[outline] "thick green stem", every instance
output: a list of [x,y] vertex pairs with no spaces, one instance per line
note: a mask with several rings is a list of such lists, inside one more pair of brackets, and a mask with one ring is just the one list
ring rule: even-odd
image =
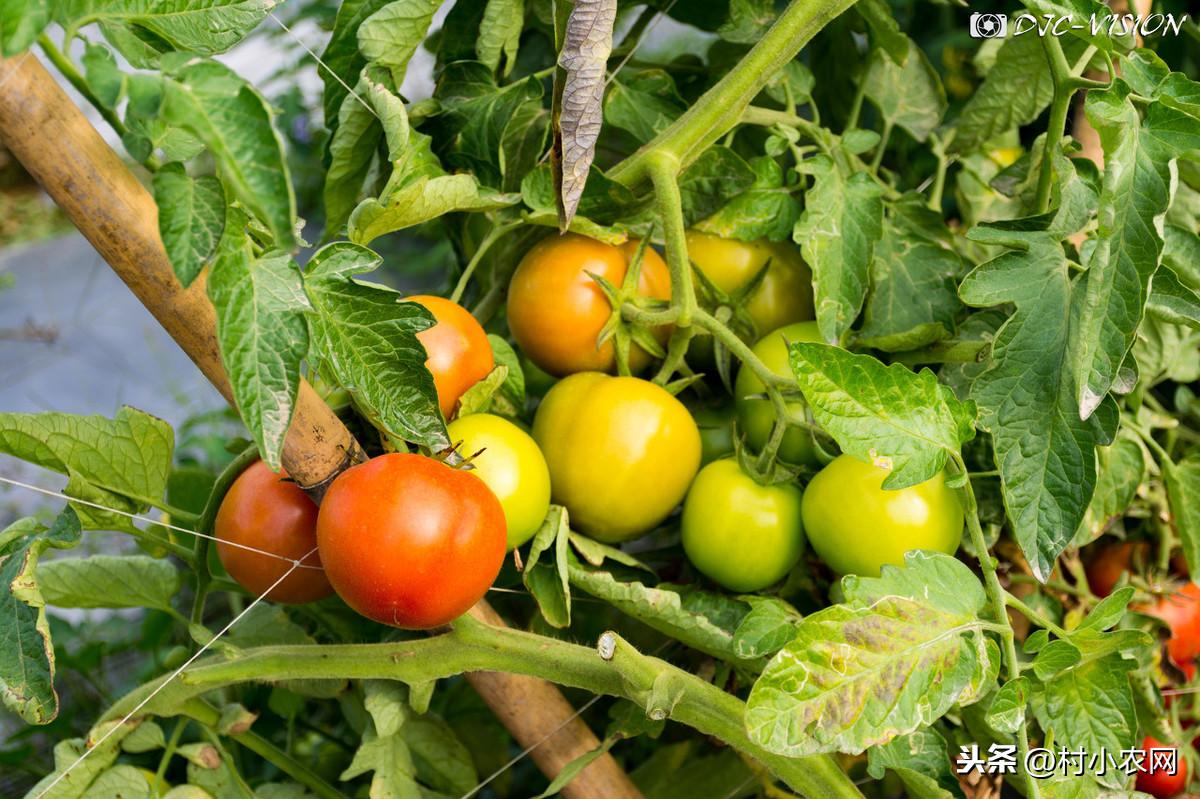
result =
[[480,243],[466,266],[449,298],[452,302],[459,303],[474,272],[479,264],[495,242],[509,232],[521,226],[522,222],[508,223],[494,226]]
[[664,234],[666,259],[670,273],[672,294],[672,306],[677,309],[676,325],[682,329],[690,326],[697,307],[690,262],[687,251],[686,235],[681,196],[677,181],[680,165],[676,157],[668,153],[653,153],[648,159],[647,168],[654,187],[655,197]]
[[834,18],[853,5],[854,0],[793,0],[771,28],[745,57],[687,111],[646,145],[611,169],[608,176],[629,187],[650,176],[649,167],[652,153],[671,153],[684,168],[741,120],[742,113],[760,91],[804,46],[812,37]]
[[[999,582],[993,557],[989,551],[979,519],[979,509],[968,472],[961,456],[955,454],[955,463],[964,480],[963,493],[965,500],[965,515],[973,546],[977,555],[984,577],[985,588],[998,628],[1006,674],[1009,680],[1020,677],[1021,669],[1012,628],[1007,615],[1006,600],[1008,594]],[[1027,726],[1022,725],[1016,735],[1020,763],[1025,763],[1029,750]],[[1027,799],[1039,799],[1040,791],[1036,781],[1026,773],[1024,781]]]
[[[192,700],[215,689],[251,681],[272,682],[295,679],[390,679],[408,683],[425,682],[471,671],[497,671],[534,676],[593,693],[622,697],[646,707],[649,714],[660,713],[738,748],[770,767],[785,783],[814,799],[862,796],[830,757],[785,758],[769,753],[750,740],[744,725],[745,704],[713,685],[666,662],[640,654],[623,642],[610,640],[605,657],[589,648],[513,629],[494,627],[462,616],[450,632],[430,638],[378,644],[307,646],[270,646],[243,650],[227,658],[215,657],[199,662],[174,681],[160,680],[143,685],[116,703],[101,720],[124,717],[155,691],[159,691],[137,712],[164,715],[190,711]],[[651,698],[662,694],[653,690],[658,681],[671,681],[673,691],[666,692],[679,700],[669,707],[655,705]]]
[[1067,631],[1025,603],[1021,599],[1006,591],[1004,599],[1006,605],[1018,611],[1035,624],[1053,633],[1060,638],[1068,635]]

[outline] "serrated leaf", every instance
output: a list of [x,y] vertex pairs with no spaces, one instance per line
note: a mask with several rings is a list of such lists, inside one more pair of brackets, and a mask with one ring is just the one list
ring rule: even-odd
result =
[[[552,504],[546,518],[532,540],[523,573],[524,583],[534,597],[546,621],[554,627],[563,628],[570,626],[571,614],[571,602],[567,552],[569,525],[566,508]],[[553,563],[541,561],[543,553],[548,553]]]
[[817,321],[823,338],[830,343],[838,343],[858,316],[867,292],[870,266],[875,246],[882,234],[882,189],[865,173],[857,173],[848,179],[844,178],[832,162],[823,156],[810,161],[815,184],[806,194],[806,207],[793,232],[793,238],[801,246],[805,260],[813,271]]
[[26,50],[31,46],[50,20],[50,3],[45,0],[0,0],[0,56],[15,56]]
[[639,143],[647,142],[677,119],[687,107],[679,95],[672,77],[663,69],[646,69],[629,74],[624,72],[613,79],[604,97],[603,110],[605,123],[629,133]]
[[457,174],[421,178],[387,195],[384,201],[368,198],[356,207],[349,219],[349,239],[358,244],[367,244],[381,235],[417,225],[451,212],[493,210],[516,204],[519,195],[499,193],[481,186],[473,175]]
[[121,741],[138,726],[138,722],[132,721],[118,726],[103,741],[99,740],[116,722],[99,725],[90,732],[88,739],[74,738],[61,741],[54,746],[54,772],[46,776],[29,790],[24,799],[79,799],[90,784],[111,766],[119,754]]
[[925,207],[923,199],[911,195],[892,205],[871,264],[871,290],[865,303],[863,324],[856,339],[866,346],[891,352],[915,349],[931,344],[954,332],[956,318],[962,307],[957,295],[956,281],[963,268],[963,261],[951,246],[952,238],[938,214]]
[[391,736],[399,732],[410,715],[405,688],[397,682],[386,680],[368,680],[363,682],[364,707],[371,717],[377,734],[383,737]]
[[[1115,42],[1108,34],[1109,27],[1104,23],[1112,14],[1108,6],[1096,0],[1021,0],[1023,5],[1043,21],[1048,19],[1061,20],[1068,33],[1085,41],[1106,52],[1113,52],[1119,43],[1126,49],[1132,42],[1133,37],[1131,32],[1125,34],[1123,42]],[[1122,31],[1122,26],[1117,24],[1116,31]]]
[[460,417],[478,413],[485,413],[490,410],[495,396],[500,390],[507,379],[509,370],[503,364],[497,366],[482,379],[475,383],[461,395],[456,413]]
[[1200,147],[1200,128],[1196,120],[1156,102],[1142,121],[1123,83],[1105,92],[1088,92],[1087,104],[1088,118],[1099,133],[1105,153],[1105,168],[1096,245],[1088,262],[1085,296],[1079,317],[1079,352],[1074,367],[1081,417],[1087,419],[1111,388],[1124,356],[1132,347],[1148,296],[1150,280],[1157,269],[1163,248],[1162,227],[1176,177],[1175,157]]
[[318,73],[324,83],[323,106],[326,127],[333,131],[338,123],[339,113],[348,94],[347,86],[352,86],[366,63],[366,59],[360,52],[358,46],[358,29],[364,21],[392,0],[344,0],[338,6],[330,38],[318,61]]
[[842,592],[847,602],[869,605],[889,596],[899,596],[918,601],[924,601],[958,615],[965,616],[978,612],[987,600],[985,590],[968,566],[951,555],[923,550],[912,550],[905,554],[905,569],[886,564],[882,568],[880,578],[849,575],[842,579]]
[[1071,307],[1069,265],[1056,235],[980,227],[971,232],[972,239],[1016,248],[976,268],[964,278],[959,290],[963,302],[982,308],[1013,302],[1017,309],[996,334],[988,368],[974,380],[970,393],[980,409],[980,426],[992,433],[995,463],[1000,472],[1005,505],[1016,539],[1037,577],[1047,579],[1058,557],[1075,533],[1090,502],[1095,483],[1096,428],[1080,419],[1069,370],[1068,336]]
[[1176,272],[1166,263],[1161,263],[1153,276],[1150,287],[1146,310],[1159,318],[1172,323],[1186,325],[1195,329],[1200,329],[1200,294],[1183,284]]
[[1119,622],[1123,617],[1128,606],[1134,595],[1134,589],[1128,585],[1115,591],[1094,607],[1077,629],[1086,630],[1106,630]]
[[1127,438],[1119,438],[1112,446],[1097,449],[1098,476],[1094,492],[1074,543],[1080,546],[1093,540],[1103,533],[1113,521],[1123,515],[1132,503],[1145,472],[1144,456],[1141,447],[1138,443]]
[[415,779],[415,769],[409,749],[401,735],[380,736],[369,730],[365,735],[351,762],[340,775],[341,781],[349,780],[373,771],[370,790],[371,799],[421,799],[421,790]]
[[802,617],[792,606],[782,600],[771,597],[745,596],[744,600],[751,605],[751,610],[740,622],[734,632],[733,641],[734,652],[740,659],[755,659],[773,655],[795,636],[796,625]]
[[868,772],[877,779],[882,779],[886,768],[896,773],[904,784],[909,799],[961,799],[963,794],[957,778],[951,769],[951,761],[948,754],[946,740],[934,728],[926,728],[904,736],[897,737],[887,744],[868,749]]
[[411,718],[402,730],[415,766],[418,780],[438,791],[455,796],[466,795],[477,786],[479,780],[471,753],[445,721],[433,715],[425,715]]
[[5,706],[29,724],[47,724],[58,715],[58,697],[53,684],[55,665],[54,650],[42,599],[38,589],[35,573],[38,557],[46,545],[45,539],[32,538],[0,560],[0,626],[0,698]]
[[526,397],[526,388],[525,377],[518,357],[512,346],[502,337],[495,334],[488,334],[488,339],[491,346],[495,363],[506,367],[507,371],[506,377],[500,391],[514,410],[514,415],[519,415],[524,408]]
[[682,171],[677,180],[680,192],[685,222],[688,226],[712,214],[732,199],[751,187],[757,179],[756,173],[747,162],[731,149],[721,146],[713,146],[706,150]]
[[477,58],[495,72],[503,61],[504,67],[501,74],[507,76],[515,66],[524,19],[524,0],[487,0],[480,28],[480,34],[476,44]]
[[1031,685],[1026,677],[1018,677],[1003,684],[993,697],[986,715],[987,723],[997,731],[1013,734],[1023,728],[1026,722],[1026,708]]
[[188,176],[182,164],[174,162],[166,164],[155,173],[153,180],[155,201],[159,209],[158,220],[160,235],[176,276],[185,287],[190,285],[212,256],[225,226],[225,197],[220,183],[215,177],[203,176],[194,179]]
[[415,335],[433,325],[432,315],[417,303],[405,303],[399,294],[390,289],[353,280],[354,276],[377,268],[382,259],[368,248],[348,243],[335,243],[320,249],[310,261],[303,282],[312,307],[310,333],[321,356],[364,414],[378,427],[395,440],[413,441],[438,452],[450,444],[439,409],[433,379],[425,367],[426,351]]
[[903,65],[910,54],[910,40],[900,29],[886,0],[859,0],[854,7],[863,18],[869,28],[874,44],[883,50],[895,64]]
[[42,467],[67,475],[96,487],[135,500],[140,506],[160,501],[166,489],[174,443],[174,433],[166,422],[129,407],[122,407],[113,418],[55,413],[0,413],[0,451]]
[[1033,663],[1033,670],[1038,679],[1045,681],[1064,671],[1079,665],[1082,659],[1082,654],[1078,648],[1068,640],[1053,640],[1040,649]]
[[125,85],[125,75],[120,69],[112,52],[107,46],[88,41],[80,61],[84,69],[85,79],[93,94],[102,105],[109,109],[115,108],[123,96]]
[[888,489],[898,489],[922,483],[940,473],[962,444],[974,437],[975,410],[972,403],[961,403],[949,388],[940,384],[928,368],[916,374],[902,364],[884,365],[872,356],[854,354],[828,344],[797,342],[789,346],[791,368],[817,422],[834,438],[845,453],[892,470],[882,484]]
[[128,765],[116,765],[100,774],[84,793],[81,799],[145,799],[151,799],[152,795],[146,776],[138,768]]
[[84,24],[97,23],[122,26],[131,31],[140,31],[143,38],[158,39],[172,49],[209,55],[223,52],[234,46],[259,24],[276,4],[278,0],[208,0],[202,3],[191,0],[57,0],[53,3],[55,20],[71,29]]
[[[805,618],[798,626],[796,637],[773,658],[753,688],[747,703],[746,726],[752,740],[772,752],[790,757],[838,751],[855,754],[931,723],[956,703],[966,704],[978,698],[992,669],[994,647],[989,647],[976,612],[964,613],[961,606],[941,607],[934,601],[919,601],[900,595],[887,595],[868,605],[857,602],[831,606]],[[921,568],[915,560],[907,568]],[[881,582],[890,579],[886,570]]]
[[181,581],[180,573],[169,561],[138,555],[126,556],[96,555],[85,558],[64,558],[38,564],[36,575],[41,594],[47,605],[66,608],[128,608],[145,607],[171,611],[171,599],[177,595]]
[[616,0],[576,0],[571,9],[557,65],[565,72],[560,86],[556,86],[554,129],[554,160],[560,227],[565,229],[573,219],[586,185],[603,121],[602,101],[604,93],[607,61],[612,49],[612,40],[618,5]]
[[755,175],[754,183],[747,189],[734,197],[718,210],[695,225],[698,230],[718,236],[746,241],[761,239],[780,241],[789,238],[800,213],[800,206],[792,195],[792,189],[785,186],[782,167],[773,158],[762,156],[751,160],[749,164]]
[[394,0],[373,13],[361,22],[357,31],[358,48],[367,61],[388,67],[392,72],[394,84],[398,87],[402,84],[408,63],[425,37],[435,12],[442,5],[442,0]]
[[1166,462],[1162,465],[1174,529],[1179,538],[1190,573],[1200,574],[1200,454],[1194,453],[1176,463]]
[[227,225],[227,234],[222,240],[207,282],[207,291],[217,314],[217,336],[223,365],[228,373],[236,406],[263,459],[273,471],[280,468],[283,446],[292,418],[299,387],[301,362],[308,355],[309,341],[306,313],[310,309],[300,272],[287,253],[256,257],[244,227],[245,215],[238,209],[232,209]]
[[949,147],[956,152],[971,152],[987,141],[1036,119],[1052,100],[1054,90],[1052,75],[1040,37],[1026,35],[1009,37],[999,48],[995,61],[983,82],[966,103],[955,124],[955,136]]
[[[1039,724],[1048,735],[1053,735],[1056,747],[1089,752],[1118,752],[1131,748],[1136,741],[1137,721],[1128,674],[1136,667],[1135,663],[1114,654],[1065,671],[1043,685],[1032,697],[1032,706]],[[1124,777],[1110,773],[1105,782]]]
[[940,79],[922,50],[913,41],[907,40],[907,56],[899,62],[877,50],[872,57],[863,80],[865,95],[879,110],[886,125],[894,125],[908,132],[915,140],[923,142],[938,126],[947,107],[945,92]]
[[752,44],[757,42],[773,24],[776,18],[775,3],[771,0],[730,0],[728,4],[729,12],[728,18],[716,31],[723,40],[743,44]]
[[194,59],[172,71],[163,84],[162,119],[193,134],[201,140],[212,154],[222,184],[229,193],[269,227],[278,249],[289,251],[295,246],[295,197],[280,137],[273,124],[274,115],[264,98],[248,83],[227,67],[214,61]]

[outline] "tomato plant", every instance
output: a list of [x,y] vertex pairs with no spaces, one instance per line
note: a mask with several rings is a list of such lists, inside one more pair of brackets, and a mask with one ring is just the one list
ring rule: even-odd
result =
[[[1135,768],[1148,741],[1187,741],[1196,722],[1200,532],[1200,31],[1182,0],[1130,4],[1130,18],[1094,0],[1003,0],[988,8],[914,0],[455,0],[2,1],[0,12],[0,241],[50,228],[9,209],[9,186],[38,183],[163,328],[124,313],[88,314],[67,297],[99,291],[90,271],[45,290],[44,249],[5,252],[0,301],[0,484],[0,794],[38,799],[563,796],[567,799],[718,799],[1073,796],[1198,792],[1193,746],[1173,780]],[[208,398],[157,369],[158,354],[177,345],[215,389]],[[105,396],[187,398],[177,413],[109,407]],[[30,392],[27,378],[54,370],[65,390]],[[96,377],[139,381],[106,394],[91,388]]]
[[[275,473],[262,461],[257,461],[239,475],[221,501],[214,523],[214,532],[218,540],[217,551],[222,565],[234,580],[254,596],[265,595],[273,601],[295,603],[311,602],[329,595],[333,590],[322,569],[315,533],[318,508],[295,483],[289,482],[285,472]],[[288,569],[292,560],[299,560],[306,568],[293,570]]]
[[[1140,762],[1141,770],[1137,776],[1136,789],[1150,794],[1158,799],[1167,799],[1178,795],[1186,789],[1188,782],[1188,774],[1187,761],[1182,757],[1180,748],[1163,743],[1151,736],[1147,736],[1140,746],[1146,753]],[[1177,764],[1173,768],[1167,765],[1154,762],[1153,750],[1173,750]]]
[[503,558],[506,538],[505,509],[480,477],[421,455],[391,454],[378,457],[343,472],[328,489],[317,520],[317,538],[327,576],[340,597],[361,614],[380,623],[407,629],[427,629],[452,621],[481,599],[496,577]]

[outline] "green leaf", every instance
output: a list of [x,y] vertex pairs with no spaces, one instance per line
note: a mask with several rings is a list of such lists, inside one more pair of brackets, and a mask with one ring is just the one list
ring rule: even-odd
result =
[[612,80],[604,98],[603,108],[604,122],[630,134],[639,143],[647,142],[677,119],[686,108],[670,74],[660,69],[648,69],[630,73],[622,73]]
[[327,237],[335,235],[342,227],[361,198],[364,183],[370,173],[378,143],[385,137],[391,162],[400,159],[409,141],[410,129],[403,101],[389,89],[390,78],[364,68],[353,95],[345,95],[338,115],[337,126],[331,138],[329,148],[330,164],[326,174],[324,192]]
[[765,238],[772,241],[789,239],[800,213],[800,206],[792,195],[792,189],[784,185],[783,169],[776,160],[765,155],[750,160],[749,165],[756,175],[753,184],[747,189],[734,197],[718,210],[695,225],[701,231],[726,238],[751,241]]
[[949,388],[940,384],[928,368],[916,374],[902,364],[885,365],[870,355],[853,354],[828,344],[797,342],[789,347],[791,367],[816,420],[838,443],[844,452],[891,470],[883,484],[886,489],[898,489],[922,483],[942,472],[951,456],[959,452],[961,445],[974,437],[975,410],[971,402],[961,403]]
[[1134,594],[1134,589],[1128,585],[1115,591],[1095,606],[1079,626],[1077,630],[1106,630],[1115,625],[1122,619]]
[[[739,622],[748,609],[744,603],[726,596],[694,591],[695,597],[661,587],[649,587],[638,581],[622,582],[608,572],[589,569],[573,561],[569,568],[570,583],[574,587],[607,602],[625,614],[697,650],[721,659],[738,663],[740,659],[733,648],[733,631],[737,622],[727,627],[714,618],[713,612],[735,616]],[[708,599],[715,603],[715,610],[707,606]]]
[[311,304],[310,334],[318,351],[341,385],[349,391],[360,411],[393,440],[412,441],[439,452],[450,444],[439,409],[433,379],[425,367],[426,351],[415,335],[433,325],[432,315],[418,304],[403,302],[400,295],[385,287],[365,284],[353,279],[355,275],[376,270],[382,259],[364,246],[339,242],[320,249],[309,262],[303,283]]
[[754,44],[762,37],[775,21],[776,16],[774,0],[729,0],[729,17],[716,32],[727,41],[743,44]]
[[120,101],[125,89],[125,75],[120,69],[111,50],[106,46],[88,41],[84,53],[80,60],[83,65],[87,84],[101,104],[109,109],[114,109]]
[[[986,602],[981,586],[963,563],[957,573],[945,570],[948,556],[915,558],[908,556],[905,570],[884,566],[882,577],[856,581],[877,598],[869,604],[852,598],[802,619],[795,638],[772,659],[750,692],[745,723],[751,740],[772,752],[790,757],[832,752],[856,753],[916,730],[944,714],[953,704],[968,704],[981,696],[994,674],[999,649],[985,637],[978,614]],[[924,581],[935,587],[929,597],[904,595],[913,584]],[[957,592],[972,598],[957,597],[947,604],[938,600]],[[940,584],[944,574],[952,574],[950,583]]]
[[[1063,28],[1072,35],[1085,41],[1103,51],[1112,52],[1117,48],[1117,43],[1107,34],[1109,29],[1106,21],[1114,14],[1105,4],[1094,0],[1021,0],[1023,5],[1040,18],[1038,22],[1044,24],[1046,19],[1061,20]],[[1126,49],[1132,44],[1133,36],[1127,33],[1121,43],[1121,49]],[[1118,24],[1116,29],[1120,31],[1122,27]],[[1093,27],[1093,19],[1098,23]]]
[[1200,294],[1183,284],[1173,269],[1163,262],[1154,274],[1150,288],[1146,310],[1159,318],[1172,323],[1186,325],[1195,329],[1200,329]]
[[392,71],[394,85],[402,85],[408,63],[425,37],[435,12],[441,4],[441,0],[394,0],[373,13],[361,22],[357,30],[358,47],[361,53],[368,61],[387,67]]
[[166,740],[161,727],[155,721],[145,720],[133,732],[122,740],[121,749],[126,752],[136,754],[148,752],[165,748]]
[[511,409],[513,413],[507,415],[519,416],[524,408],[526,400],[526,386],[525,377],[518,357],[512,346],[502,337],[495,334],[488,334],[488,339],[493,351],[494,362],[499,366],[505,366],[507,373],[500,392],[505,402]]
[[607,60],[612,50],[613,29],[617,13],[617,0],[576,0],[571,8],[557,65],[566,72],[556,90],[553,118],[555,166],[560,228],[566,228],[574,217],[587,182],[603,120],[602,100],[604,96]]
[[[571,602],[568,559],[569,523],[566,508],[552,504],[545,520],[533,538],[526,561],[523,574],[523,581],[533,596],[547,622],[557,628],[569,627],[571,619]],[[542,554],[550,551],[553,546],[553,563],[540,562]]]
[[[446,722],[435,716],[428,714],[410,718],[404,726],[402,732],[415,766],[418,779],[435,790],[454,796],[466,795],[478,785],[479,780],[471,753]],[[435,799],[424,795],[422,799]]]
[[160,235],[176,276],[185,287],[190,285],[213,255],[225,224],[225,197],[220,183],[215,177],[205,176],[194,179],[188,175],[182,164],[176,162],[166,164],[154,174],[153,185],[155,200],[159,209],[158,220]]
[[577,775],[593,762],[607,753],[619,739],[609,737],[595,748],[573,759],[562,768],[544,791],[532,799],[548,799],[559,794]]
[[[1136,663],[1113,654],[1102,658],[1085,662],[1076,668],[1066,670],[1044,684],[1033,694],[1031,704],[1039,724],[1048,735],[1053,735],[1056,747],[1089,752],[1118,752],[1131,748],[1137,739],[1137,719],[1128,675],[1136,667]],[[1109,774],[1103,781],[1109,782],[1124,776]]]
[[341,781],[350,780],[372,771],[370,795],[384,799],[421,799],[421,790],[415,778],[415,767],[409,749],[402,736],[398,734],[382,736],[368,730],[348,767],[340,775]]
[[0,451],[42,467],[64,474],[93,486],[134,500],[142,506],[162,500],[169,475],[174,441],[173,431],[167,423],[133,408],[122,407],[112,420],[99,416],[81,416],[57,413],[0,413]]
[[504,65],[502,75],[507,76],[515,65],[524,21],[524,0],[488,0],[484,13],[476,48],[477,58],[493,71],[499,69],[502,60]]
[[1097,448],[1098,475],[1094,492],[1074,543],[1081,546],[1100,536],[1114,520],[1122,516],[1132,503],[1145,472],[1144,456],[1140,444],[1127,438],[1119,438],[1112,446]]
[[1190,573],[1200,574],[1200,454],[1194,453],[1176,463],[1167,461],[1162,464],[1174,529],[1180,540]]
[[884,51],[895,64],[903,65],[909,56],[911,41],[900,29],[886,0],[859,0],[854,7],[867,24],[871,34],[873,43]]
[[1015,734],[1026,725],[1026,710],[1030,688],[1030,680],[1025,677],[1017,677],[1003,684],[993,697],[986,716],[987,723],[997,731]]
[[1118,84],[1108,91],[1087,93],[1087,116],[1098,132],[1105,152],[1105,171],[1095,249],[1088,261],[1085,296],[1079,321],[1079,350],[1074,369],[1079,394],[1080,416],[1088,418],[1111,388],[1124,356],[1132,347],[1148,296],[1150,279],[1157,270],[1164,242],[1159,232],[1170,202],[1175,175],[1174,160],[1183,153],[1200,147],[1200,128],[1196,120],[1156,102],[1142,122],[1124,84]]
[[116,765],[99,775],[83,795],[82,799],[111,799],[115,797],[122,799],[151,799],[152,795],[147,778],[138,768],[128,765]]
[[795,636],[796,625],[802,617],[791,605],[777,598],[748,595],[741,599],[751,605],[751,610],[740,622],[734,632],[733,645],[735,654],[741,659],[756,659],[773,655]]
[[172,612],[171,601],[178,593],[182,576],[169,561],[138,555],[126,556],[96,555],[85,558],[64,558],[38,564],[36,575],[42,597],[48,605],[66,608],[126,608],[147,607]]
[[363,201],[352,213],[349,220],[349,238],[357,244],[367,244],[379,236],[426,222],[448,213],[460,211],[482,211],[499,209],[517,203],[519,195],[499,193],[481,186],[473,175],[458,174],[433,177],[422,177],[387,196],[383,202],[372,198]]
[[953,556],[924,550],[913,550],[905,554],[906,569],[887,565],[886,572],[880,579],[851,575],[842,578],[842,591],[846,602],[871,605],[889,596],[900,596],[917,601],[927,601],[940,608],[964,616],[974,613],[986,602],[986,595],[981,584],[968,567]]
[[231,209],[224,237],[209,276],[207,291],[217,313],[217,336],[223,365],[228,373],[236,406],[264,461],[274,470],[280,469],[283,445],[291,423],[300,380],[300,364],[308,353],[309,341],[306,314],[309,308],[300,272],[287,253],[256,258],[244,227],[245,215],[238,209]]
[[1082,659],[1082,653],[1074,644],[1067,640],[1053,640],[1040,649],[1033,662],[1033,670],[1038,679],[1045,681],[1066,670],[1079,665]]
[[48,544],[39,534],[43,529],[29,518],[16,523],[4,531],[5,536],[20,533],[25,541],[0,560],[0,686],[0,699],[6,707],[30,724],[47,724],[58,715],[58,697],[53,684],[55,665],[54,649],[42,599],[35,575],[38,557]]
[[794,228],[793,239],[801,245],[805,260],[813,271],[817,322],[823,339],[837,344],[858,316],[867,292],[870,266],[876,244],[882,236],[882,188],[865,173],[857,173],[846,180],[828,158],[821,156],[810,161],[815,184],[806,194],[806,209]]
[[323,107],[326,127],[333,131],[339,123],[339,111],[349,93],[347,87],[353,85],[367,61],[358,48],[358,29],[365,20],[388,4],[391,0],[343,0],[338,7],[330,39],[318,61],[318,73],[324,82]]
[[915,139],[922,142],[937,128],[947,107],[945,91],[936,72],[921,49],[909,39],[907,56],[899,62],[877,50],[871,59],[864,80],[865,95],[879,110],[886,125],[894,125],[906,131]]
[[54,0],[54,19],[72,30],[90,23],[119,25],[143,38],[160,41],[171,49],[209,55],[224,52],[239,42],[264,19],[278,0],[207,0],[203,3],[192,0]]
[[50,20],[50,5],[48,0],[0,0],[0,56],[8,57],[17,55],[26,50],[31,46]]
[[951,246],[952,238],[938,214],[925,207],[923,198],[909,194],[891,207],[871,265],[871,290],[866,301],[863,326],[857,333],[857,340],[866,346],[891,352],[915,349],[931,344],[953,333],[956,319],[962,307],[957,295],[956,281],[963,269],[963,261]]
[[980,409],[980,426],[992,433],[995,463],[1000,472],[1006,509],[1017,541],[1039,580],[1047,579],[1059,555],[1073,537],[1090,502],[1096,478],[1095,460],[1096,428],[1080,419],[1069,369],[1068,335],[1071,306],[1069,267],[1058,236],[1050,233],[1010,231],[999,228],[976,227],[969,236],[976,241],[1015,248],[980,266],[963,278],[959,296],[968,304],[983,308],[1013,302],[1017,309],[996,334],[988,368],[974,380],[970,393]]
[[87,739],[73,738],[61,741],[54,746],[54,772],[46,776],[30,789],[24,799],[79,799],[95,779],[109,769],[120,753],[120,745],[125,736],[137,728],[139,722],[131,721],[119,726],[116,721],[99,724],[90,731]]
[[209,60],[190,60],[171,73],[171,79],[165,79],[161,115],[163,120],[190,132],[202,140],[213,156],[222,184],[233,199],[239,200],[271,230],[277,248],[288,251],[296,244],[294,227],[296,214],[295,197],[280,137],[273,124],[273,113],[263,97],[249,84],[224,65]]
[[868,773],[877,779],[883,779],[885,769],[892,770],[903,782],[911,799],[961,799],[963,794],[957,778],[952,771],[946,740],[934,728],[926,728],[907,735],[898,737],[887,744],[870,748],[868,752]]
[[955,123],[955,136],[949,147],[955,152],[972,152],[987,141],[1036,119],[1052,100],[1054,89],[1051,70],[1040,37],[1031,35],[1009,37],[1000,47],[995,60],[984,81],[968,100]]

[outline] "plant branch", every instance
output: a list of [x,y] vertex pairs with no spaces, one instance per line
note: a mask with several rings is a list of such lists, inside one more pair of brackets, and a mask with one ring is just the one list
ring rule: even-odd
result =
[[683,214],[682,199],[677,180],[680,168],[679,160],[667,152],[655,152],[649,157],[647,167],[654,189],[655,197],[664,234],[666,259],[670,274],[672,292],[671,299],[672,306],[676,311],[676,325],[682,329],[690,326],[697,307],[690,262],[687,251],[685,224]]
[[[388,679],[411,683],[440,679],[465,672],[498,671],[539,677],[594,693],[622,697],[644,706],[651,717],[670,718],[728,743],[768,766],[784,783],[814,799],[862,797],[858,790],[830,757],[787,758],[767,752],[750,739],[744,725],[745,703],[711,684],[664,661],[640,653],[610,632],[602,638],[602,649],[607,659],[594,649],[517,630],[493,627],[466,616],[456,621],[449,632],[430,638],[380,644],[271,646],[242,650],[228,657],[216,656],[199,662],[172,682],[167,677],[145,684],[118,701],[100,721],[121,717],[154,694],[139,712],[165,715],[191,711],[193,699],[214,690],[239,683],[313,678]],[[668,707],[654,700],[668,681],[677,700]]]

